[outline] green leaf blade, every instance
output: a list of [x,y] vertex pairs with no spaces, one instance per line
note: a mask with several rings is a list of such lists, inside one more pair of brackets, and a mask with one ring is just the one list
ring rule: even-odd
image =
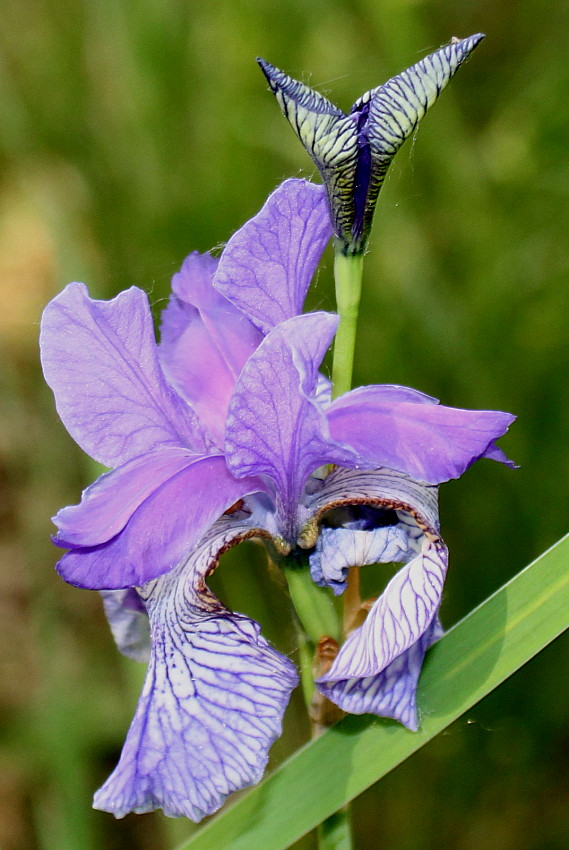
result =
[[413,733],[393,722],[367,716],[349,717],[297,752],[266,779],[216,816],[178,850],[248,850],[252,847],[261,847],[265,850],[284,850],[415,752],[521,667],[569,626],[569,538],[568,534],[457,624],[428,652],[417,696],[423,713],[420,732]]

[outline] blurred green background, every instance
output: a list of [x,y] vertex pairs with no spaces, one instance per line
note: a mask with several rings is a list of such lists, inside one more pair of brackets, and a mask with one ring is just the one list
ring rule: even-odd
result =
[[[115,765],[145,671],[116,653],[96,594],[66,586],[55,574],[50,518],[61,505],[74,503],[95,471],[61,426],[38,364],[37,339],[40,310],[69,280],[84,280],[95,297],[108,298],[134,283],[146,289],[158,314],[172,277],[189,251],[220,246],[259,206],[284,176],[313,174],[309,160],[284,120],[254,61],[258,54],[325,92],[341,107],[449,40],[483,30],[488,36],[397,157],[382,193],[366,266],[356,382],[404,383],[440,397],[448,405],[509,410],[520,418],[502,445],[522,467],[514,472],[485,461],[441,490],[441,518],[452,561],[441,615],[446,626],[454,622],[568,530],[569,424],[569,62],[569,3],[550,0],[240,0],[136,0],[1,0],[0,9],[1,536],[0,541],[0,846],[6,850],[166,850],[189,834],[193,825],[154,814],[118,820],[90,808],[91,794]],[[565,850],[569,845],[568,640],[560,639],[456,724],[355,803],[357,848],[395,850]],[[284,651],[294,652],[286,591],[267,571],[253,543],[227,555],[214,581],[227,604],[261,620],[266,636]],[[307,737],[300,695],[294,695],[283,738],[272,750],[275,764]],[[309,306],[331,308],[331,254],[326,255]],[[309,836],[297,848],[314,847]]]

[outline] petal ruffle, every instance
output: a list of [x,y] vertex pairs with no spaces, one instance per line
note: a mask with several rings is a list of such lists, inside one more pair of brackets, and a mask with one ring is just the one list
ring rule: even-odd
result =
[[[98,545],[74,548],[63,557],[57,566],[59,574],[71,584],[92,589],[117,589],[141,585],[170,570],[200,539],[207,530],[227,509],[244,496],[263,489],[263,482],[253,478],[237,479],[232,476],[222,456],[206,456],[197,460],[173,475],[150,494],[133,513],[121,532],[107,541]],[[102,507],[97,505],[98,516],[102,515]],[[114,504],[115,493],[108,502]]]
[[219,262],[210,255],[195,252],[187,257],[180,272],[172,278],[173,293],[161,319],[161,341],[159,353],[163,368],[169,379],[189,402],[218,445],[222,445],[224,424],[230,397],[236,380],[248,358],[258,346],[263,336],[239,309],[213,287],[212,279]]
[[285,537],[294,539],[298,503],[307,478],[312,471],[326,462],[340,462],[351,455],[330,441],[322,408],[314,399],[318,368],[336,330],[337,316],[325,313],[311,313],[284,321],[269,334],[246,365],[236,386],[230,405],[226,430],[226,456],[229,467],[236,476],[265,475],[273,482],[276,490],[277,520]]
[[279,323],[301,313],[307,290],[321,255],[332,234],[332,229],[324,188],[300,179],[290,179],[285,181],[272,193],[259,213],[238,230],[229,241],[222,255],[214,280],[215,287],[232,302],[265,334]]
[[418,394],[414,401],[415,391],[402,387],[367,386],[349,392],[332,403],[327,412],[332,438],[352,447],[357,456],[356,464],[371,467],[384,466],[404,473],[427,484],[437,484],[459,476],[476,460],[485,456],[513,465],[494,445],[494,441],[504,434],[516,417],[499,411],[482,411],[457,409],[435,404],[430,397]]
[[110,301],[92,300],[84,284],[72,283],[47,305],[43,314],[40,341],[42,364],[46,380],[54,392],[58,412],[70,434],[82,448],[105,466],[115,466],[160,446],[186,446],[195,451],[204,451],[204,439],[198,420],[189,408],[167,384],[157,359],[152,319],[146,295],[134,286]]
[[218,809],[228,794],[261,780],[267,761],[269,748],[281,731],[282,715],[298,678],[293,665],[260,636],[258,623],[228,611],[207,590],[202,581],[214,565],[218,551],[251,532],[250,526],[236,524],[230,517],[223,517],[191,556],[169,574],[140,589],[147,606],[152,626],[152,656],[142,694],[116,770],[95,796],[94,806],[121,817],[131,811],[146,812],[161,807],[168,816],[186,816],[197,822]]
[[329,699],[349,714],[364,714],[369,713],[397,720],[413,731],[417,731],[419,725],[416,692],[426,650],[443,635],[443,630],[436,616],[420,639],[393,661],[380,673],[372,676],[334,681],[318,684],[319,690]]

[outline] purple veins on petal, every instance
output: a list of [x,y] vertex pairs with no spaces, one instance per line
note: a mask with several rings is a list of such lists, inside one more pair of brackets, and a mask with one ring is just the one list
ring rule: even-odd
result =
[[110,301],[92,300],[84,284],[72,283],[47,305],[43,314],[40,341],[42,364],[46,380],[54,392],[58,412],[68,431],[78,444],[95,459],[106,466],[116,466],[142,454],[162,446],[182,445],[194,451],[203,451],[205,444],[201,426],[189,407],[166,382],[157,358],[152,319],[146,295],[134,286]]
[[195,252],[187,257],[180,272],[174,275],[172,282],[173,293],[161,319],[161,343],[159,347],[160,360],[165,373],[171,382],[191,405],[217,444],[222,445],[224,424],[230,397],[236,380],[248,358],[258,346],[263,336],[244,314],[214,288],[213,278],[219,262],[210,255]]
[[362,530],[343,527],[339,528],[322,527],[321,531],[314,550],[309,557],[312,578],[318,585],[331,587],[335,595],[341,594],[345,588],[348,569],[354,566],[361,567],[372,564],[397,562],[405,560],[409,546],[407,530],[399,523],[369,530]]
[[214,280],[215,288],[231,301],[265,334],[279,323],[301,313],[307,290],[323,251],[332,234],[332,230],[324,188],[303,180],[290,179],[285,181],[271,194],[261,211],[231,237],[222,255]]
[[345,711],[352,714],[374,714],[399,721],[412,731],[417,731],[419,724],[417,705],[417,686],[426,650],[443,635],[443,630],[436,616],[420,638],[379,673],[374,675],[319,683],[318,687],[322,694]]
[[228,794],[259,781],[267,763],[269,748],[281,731],[282,717],[292,690],[299,680],[292,663],[269,646],[260,634],[258,624],[243,616],[229,612],[207,590],[202,581],[220,549],[251,529],[224,516],[204,539],[198,548],[171,573],[139,589],[148,609],[152,627],[152,657],[140,700],[116,770],[95,796],[94,806],[122,817],[129,812],[146,812],[161,807],[168,816],[187,816],[196,822],[218,809]]
[[331,668],[318,682],[327,682],[378,675],[393,661],[417,642],[427,630],[439,609],[447,564],[447,550],[441,540],[422,539],[421,551],[401,568],[388,584],[382,595],[376,600],[362,626],[351,633],[340,650]]

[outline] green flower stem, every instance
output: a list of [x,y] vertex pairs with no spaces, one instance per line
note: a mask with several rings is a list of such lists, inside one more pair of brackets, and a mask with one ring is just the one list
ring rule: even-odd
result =
[[313,652],[304,630],[297,618],[295,618],[296,631],[298,644],[301,685],[306,708],[309,714],[314,692],[314,681],[312,671],[312,660]]
[[336,640],[340,640],[341,628],[334,604],[329,591],[316,585],[311,577],[308,564],[285,566],[284,571],[287,580],[291,598],[298,617],[310,641],[316,646],[321,637],[325,635],[332,637]]
[[351,390],[357,323],[362,285],[363,253],[347,255],[343,254],[340,246],[336,244],[334,269],[337,309],[340,319],[338,330],[335,338],[332,373],[333,398]]
[[[311,577],[306,557],[301,562],[289,567],[285,566],[284,571],[295,610],[305,634],[299,634],[299,644],[301,659],[301,680],[305,702],[309,713],[311,708],[314,687],[312,673],[312,653],[322,636],[329,636],[339,641],[341,634],[341,624],[329,591],[316,585]],[[351,835],[350,807],[349,804],[318,825],[318,850],[352,850]],[[316,728],[313,724],[313,735],[317,734]]]
[[[363,253],[348,255],[342,253],[341,246],[337,243],[334,267],[337,308],[340,320],[335,340],[332,375],[333,398],[351,390],[357,325],[362,283]],[[312,581],[306,558],[291,565],[283,564],[291,598],[301,625],[314,649],[322,636],[330,636],[339,642],[343,633],[338,615],[329,591],[319,587]],[[348,804],[321,823],[318,829],[318,850],[352,850],[350,806]],[[301,634],[300,644],[302,663],[302,684],[305,701],[310,711],[313,688],[309,659],[310,649]],[[354,594],[348,594],[352,603]],[[359,599],[356,585],[356,594]]]
[[[345,255],[338,241],[335,250],[334,271],[337,309],[340,319],[334,346],[332,374],[332,397],[335,398],[351,390],[358,317],[361,296],[364,252]],[[318,850],[352,850],[351,821],[351,806],[348,804],[321,823],[318,828]],[[356,569],[348,571],[344,623],[350,619],[353,607],[359,599],[359,576]]]

